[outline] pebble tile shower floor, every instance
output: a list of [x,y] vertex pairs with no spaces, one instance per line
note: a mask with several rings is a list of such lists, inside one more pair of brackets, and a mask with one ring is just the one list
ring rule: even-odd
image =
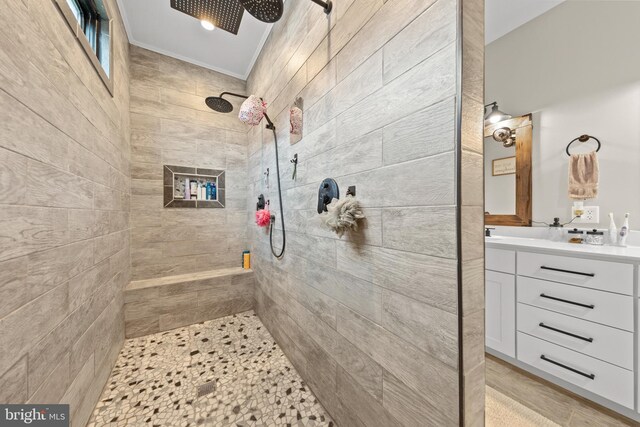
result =
[[334,423],[298,374],[264,326],[252,311],[152,335],[126,340],[88,426],[269,426],[334,426]]

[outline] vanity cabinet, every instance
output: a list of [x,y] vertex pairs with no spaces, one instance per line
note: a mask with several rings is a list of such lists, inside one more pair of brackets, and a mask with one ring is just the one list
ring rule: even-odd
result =
[[486,335],[485,342],[487,347],[511,357],[515,357],[516,351],[516,300],[515,293],[516,289],[515,274],[515,252],[495,249],[487,249],[486,254],[485,295],[485,331]]
[[636,335],[636,323],[640,321],[636,313],[637,293],[635,281],[638,260],[621,257],[603,257],[601,253],[590,254],[584,246],[574,252],[566,248],[558,253],[538,247],[526,247],[522,244],[512,246],[503,243],[488,245],[486,251],[486,343],[487,351],[539,376],[628,416],[638,418],[640,401],[636,402],[637,371],[640,360]]
[[518,275],[580,286],[581,287],[594,289],[626,295],[633,295],[633,265],[621,263],[582,258],[523,252],[518,252],[517,261]]

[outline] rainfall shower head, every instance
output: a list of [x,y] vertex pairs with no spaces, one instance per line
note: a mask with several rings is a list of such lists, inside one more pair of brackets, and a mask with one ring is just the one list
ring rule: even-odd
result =
[[[230,92],[224,92],[219,95],[221,96],[213,97],[207,97],[205,100],[206,105],[213,110],[217,112],[224,113],[229,113],[233,110],[233,106],[230,102],[223,98],[226,95],[228,95],[244,99],[248,99],[248,96],[238,94]],[[265,111],[264,116],[267,122],[267,129],[276,129],[273,123]]]
[[233,105],[228,101],[220,96],[218,97],[207,97],[205,100],[206,105],[213,110],[222,113],[228,113],[233,111]]
[[239,0],[239,2],[244,9],[260,21],[268,23],[273,23],[277,21],[282,17],[284,5],[283,4],[283,0]]
[[200,20],[206,21],[212,24],[216,27],[237,35],[242,19],[244,11],[237,1],[221,0],[171,0],[170,4],[171,8]]
[[217,112],[224,113],[229,113],[233,110],[233,106],[230,102],[223,98],[226,95],[228,95],[244,99],[248,98],[247,96],[229,92],[223,92],[217,97],[207,97],[205,100],[206,105],[213,110]]
[[[269,23],[273,23],[279,20],[282,16],[284,7],[283,0],[238,0],[241,6],[254,17],[263,22]],[[332,3],[330,0],[326,2],[321,0],[310,0],[323,7],[326,14],[330,13],[332,9]]]

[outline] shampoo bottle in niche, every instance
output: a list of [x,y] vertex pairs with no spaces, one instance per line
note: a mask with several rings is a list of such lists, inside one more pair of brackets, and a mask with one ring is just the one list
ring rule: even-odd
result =
[[609,216],[610,220],[608,232],[609,238],[609,242],[612,246],[617,244],[617,239],[618,235],[617,230],[613,216],[613,213],[609,213]]
[[211,200],[217,200],[217,190],[215,182],[212,182],[211,185]]
[[211,182],[207,182],[206,185],[206,200],[211,200]]
[[187,177],[185,180],[185,184],[184,199],[186,200],[190,200],[191,196],[190,180]]
[[629,213],[626,213],[624,222],[619,232],[619,238],[618,242],[619,246],[627,247],[626,246],[626,242],[629,231]]

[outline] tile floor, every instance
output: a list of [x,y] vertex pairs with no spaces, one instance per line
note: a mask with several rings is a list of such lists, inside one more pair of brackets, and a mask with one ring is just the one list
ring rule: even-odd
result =
[[639,424],[596,404],[571,393],[523,371],[499,359],[487,354],[486,361],[486,384],[498,392],[535,412],[562,427],[615,427],[638,426]]
[[552,421],[529,408],[490,387],[486,387],[486,396],[485,427],[562,427]]
[[[248,426],[333,426],[334,423],[295,370],[267,330],[253,312],[247,312],[181,328],[132,339],[126,341],[88,426]],[[216,389],[198,398],[199,387],[213,381]]]
[[[152,335],[126,340],[118,359],[88,426],[264,426],[336,426],[301,378],[255,314],[247,312]],[[577,419],[585,410],[592,410],[591,415],[607,426],[627,425],[618,420],[572,401],[568,408],[552,412],[546,411],[526,400],[514,401],[520,397],[512,390],[514,377],[518,372],[492,358],[487,358],[487,383],[498,390],[488,389],[487,426],[502,427],[512,424],[516,418],[521,425],[577,426],[581,425]],[[536,387],[528,387],[538,396],[555,393],[555,389],[543,388],[544,393]],[[496,378],[510,377],[510,389]],[[519,376],[517,384],[524,386],[531,379]],[[201,388],[207,384],[214,384],[213,390]],[[567,415],[567,420],[561,419],[558,414]],[[558,405],[559,398],[552,400]]]

